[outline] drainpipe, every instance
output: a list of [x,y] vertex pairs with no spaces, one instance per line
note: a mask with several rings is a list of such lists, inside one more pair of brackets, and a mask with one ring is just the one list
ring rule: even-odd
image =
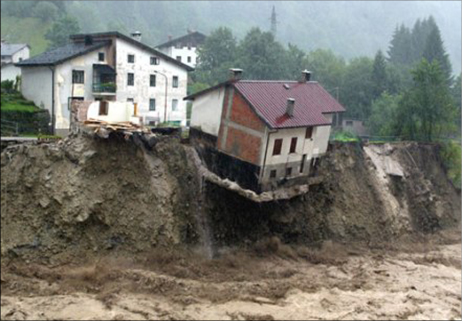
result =
[[55,94],[54,96],[55,88],[55,70],[54,65],[53,67],[49,67],[52,73],[52,98],[51,115],[52,129],[51,131],[52,135],[55,135]]
[[264,172],[266,165],[267,154],[270,140],[270,135],[275,132],[278,132],[276,131],[273,132],[269,131],[268,133],[266,145],[265,151],[264,160],[262,168],[261,176],[260,179],[262,179],[264,174]]

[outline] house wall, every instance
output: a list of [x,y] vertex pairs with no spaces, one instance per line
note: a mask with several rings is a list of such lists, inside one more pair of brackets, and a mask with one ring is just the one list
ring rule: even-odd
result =
[[359,136],[363,136],[368,135],[368,132],[362,121],[358,120],[347,119],[343,119],[341,124],[342,130],[347,131]]
[[218,137],[223,107],[225,91],[225,87],[220,87],[215,90],[208,93],[208,94],[197,97],[193,102],[190,126],[199,129],[203,132]]
[[19,62],[19,61],[28,59],[30,56],[30,51],[29,47],[26,46],[12,55],[12,61],[15,63]]
[[1,81],[8,80],[16,81],[16,77],[19,75],[21,75],[21,68],[14,66],[13,62],[12,64],[11,62],[10,64],[2,66],[1,69]]
[[[166,54],[175,59],[179,56],[181,57],[181,62],[182,62],[194,68],[197,64],[197,49],[196,47],[192,47],[188,48],[187,46],[180,48],[176,48],[175,46],[172,46],[168,47],[163,47],[163,48],[159,50]],[[191,56],[191,62],[188,62],[187,58]]]
[[262,120],[255,113],[244,99],[241,94],[234,90],[231,86],[225,91],[224,104],[219,133],[217,146],[220,151],[237,158],[255,165],[260,166],[262,159],[262,146],[265,135],[265,126]]
[[96,101],[91,103],[88,109],[87,114],[87,119],[93,118],[94,119],[110,122],[120,122],[129,121],[133,122],[138,123],[139,118],[134,117],[134,106],[132,103],[124,102],[108,102],[108,111],[107,115],[100,115],[100,101]]
[[[149,82],[151,74],[155,74],[154,70],[158,71],[166,75],[168,79],[167,96],[167,121],[176,121],[181,123],[181,125],[186,125],[186,103],[183,99],[187,93],[187,71],[184,69],[164,59],[160,58],[160,65],[150,65],[150,57],[155,55],[148,51],[133,45],[122,39],[117,38],[116,43],[116,54],[117,60],[116,64],[117,78],[117,101],[126,101],[131,97],[138,106],[139,115],[160,121],[165,121],[164,117],[165,105],[165,88],[166,84],[165,77],[160,74],[156,74],[156,86],[151,88]],[[134,86],[127,86],[127,73],[134,73]],[[156,99],[156,111],[149,111],[149,100],[152,98]],[[172,80],[173,76],[179,76],[179,84],[178,88],[172,88]],[[178,99],[178,111],[172,111],[172,99]],[[128,54],[135,54],[135,63],[128,63],[127,58]]]
[[[265,144],[265,148],[267,148],[266,157],[261,173],[260,180],[263,186],[267,187],[272,184],[283,178],[293,178],[310,175],[310,163],[313,158],[317,158],[326,153],[329,139],[331,126],[315,126],[313,129],[312,139],[305,139],[306,132],[306,128],[281,129],[274,131],[269,131]],[[274,144],[276,139],[282,139],[282,147],[280,155],[273,155]],[[292,137],[297,137],[297,143],[295,153],[290,153],[290,148]],[[287,168],[292,168],[291,176],[287,177],[286,173]],[[271,179],[270,175],[272,170],[276,170],[276,177]],[[325,115],[325,117],[332,121],[332,115]],[[306,155],[304,164],[302,169],[302,165],[303,155]]]
[[45,66],[43,67],[22,67],[22,72],[21,90],[22,94],[25,98],[34,102],[38,106],[49,110],[51,116],[52,96],[52,72],[50,68]]

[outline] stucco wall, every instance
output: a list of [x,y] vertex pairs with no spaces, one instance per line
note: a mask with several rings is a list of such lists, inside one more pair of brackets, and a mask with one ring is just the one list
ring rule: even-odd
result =
[[19,75],[21,75],[21,70],[20,68],[13,65],[14,64],[9,64],[1,67],[1,81],[8,80],[16,81],[16,77]]
[[[165,101],[165,77],[159,74],[154,73],[155,70],[160,72],[166,75],[168,80],[167,97],[167,121],[181,121],[182,126],[186,124],[186,103],[183,99],[187,93],[187,71],[184,69],[164,59],[160,58],[160,65],[150,65],[150,57],[155,56],[154,54],[131,44],[122,39],[116,39],[116,51],[117,61],[116,65],[117,75],[117,101],[127,101],[128,98],[133,98],[134,102],[138,104],[138,108],[140,116],[150,117],[164,121]],[[156,111],[149,111],[149,100],[152,98],[156,99]],[[134,86],[128,86],[127,81],[128,73],[134,73]],[[150,74],[156,74],[156,87],[150,87]],[[172,80],[173,76],[178,76],[179,80],[178,88],[172,88]],[[172,111],[172,103],[173,99],[178,99],[178,111]],[[128,54],[135,54],[135,63],[128,63],[127,58]]]
[[91,103],[88,109],[87,114],[87,119],[91,118],[111,122],[119,122],[132,121],[134,114],[134,106],[132,103],[122,102],[108,102],[108,111],[107,115],[100,115],[99,113],[100,101],[95,102]]
[[190,126],[197,128],[206,133],[211,135],[218,136],[223,107],[223,103],[225,91],[226,90],[222,87],[206,94],[198,97],[193,101],[192,109],[191,120]]
[[25,60],[29,58],[30,54],[30,50],[28,47],[24,47],[24,48],[13,54],[12,59],[13,62],[15,63],[20,61],[20,59]]
[[24,68],[23,66],[22,70],[22,74],[21,89],[22,93],[25,98],[34,102],[37,106],[42,107],[50,111],[51,116],[51,111],[52,99],[51,95],[52,91],[52,73],[49,67],[30,67]]
[[[159,50],[166,54],[175,59],[177,59],[177,56],[181,56],[181,62],[182,62],[194,68],[197,64],[197,48],[195,47],[188,48],[188,47],[177,48],[173,46],[169,46],[171,47],[163,47]],[[187,58],[191,56],[191,62],[188,62]]]

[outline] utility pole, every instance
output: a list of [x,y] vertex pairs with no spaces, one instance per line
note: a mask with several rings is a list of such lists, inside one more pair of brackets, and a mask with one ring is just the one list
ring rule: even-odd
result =
[[276,15],[275,6],[273,6],[272,10],[271,19],[270,17],[271,23],[271,33],[275,36],[276,36],[277,30],[277,19]]
[[167,122],[167,96],[168,82],[168,78],[165,74],[158,71],[154,71],[154,73],[159,74],[165,77],[165,100],[164,115],[164,119],[163,121],[164,123]]

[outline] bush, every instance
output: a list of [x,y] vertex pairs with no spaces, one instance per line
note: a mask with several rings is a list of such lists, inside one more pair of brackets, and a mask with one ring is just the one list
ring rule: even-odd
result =
[[5,81],[1,81],[1,88],[7,91],[7,92],[9,91],[13,91],[14,87],[14,81],[12,80],[3,80]]
[[462,150],[460,142],[455,141],[451,140],[442,144],[441,152],[441,156],[443,160],[443,162],[446,167],[448,171],[448,175],[451,180],[456,188],[461,189],[461,177],[462,155],[461,156]]

